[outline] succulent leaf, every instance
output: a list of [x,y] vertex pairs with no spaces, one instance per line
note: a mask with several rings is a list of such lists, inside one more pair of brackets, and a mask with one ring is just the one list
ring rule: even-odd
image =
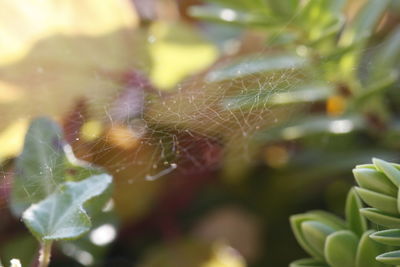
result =
[[397,204],[397,199],[393,197],[366,189],[358,187],[355,188],[358,194],[365,203],[372,207],[391,214],[396,214],[398,213]]
[[303,223],[302,222],[301,228],[303,232],[306,241],[314,250],[318,252],[321,257],[324,257],[324,249],[325,243],[327,236],[334,232],[336,230],[329,226],[318,221],[307,221]]
[[361,214],[374,223],[375,223],[382,226],[390,228],[400,228],[400,219],[399,215],[392,215],[375,208],[364,208],[360,210]]
[[390,230],[385,230],[376,232],[371,234],[370,237],[371,238],[377,242],[381,243],[382,244],[393,246],[400,246],[400,229],[388,229]]
[[348,194],[346,202],[345,211],[348,228],[355,233],[360,237],[361,237],[363,233],[367,230],[367,223],[366,219],[362,216],[361,215],[359,211],[362,207],[362,203],[361,200],[355,191],[355,189],[351,189]]
[[325,263],[311,258],[306,258],[308,259],[303,259],[297,260],[293,262],[288,266],[290,267],[328,267],[330,266]]
[[371,229],[370,231],[366,231],[361,238],[361,239],[358,246],[355,267],[384,267],[385,265],[375,260],[376,257],[380,254],[384,252],[386,247],[383,245],[376,242],[369,237],[373,232]]
[[355,263],[358,244],[359,240],[357,236],[352,232],[348,230],[344,230],[340,231],[337,231],[329,235],[326,240],[325,245],[324,253],[326,260],[330,266],[335,267],[353,267]]
[[378,171],[374,168],[368,168],[364,167],[360,168],[358,167],[352,170],[356,181],[359,186],[366,189],[380,193],[395,197],[397,197],[397,193],[398,189],[382,172]]
[[400,263],[400,250],[396,250],[398,251],[393,251],[382,254],[377,257],[376,256],[376,260],[386,264],[397,265],[399,265]]
[[375,158],[374,157],[373,162],[378,169],[379,170],[383,172],[397,187],[400,185],[400,171],[390,163],[379,159]]

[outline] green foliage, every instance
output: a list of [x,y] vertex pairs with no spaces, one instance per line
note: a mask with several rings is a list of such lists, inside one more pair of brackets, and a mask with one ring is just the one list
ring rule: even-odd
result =
[[[339,266],[359,267],[364,266],[381,266],[381,263],[395,265],[400,264],[400,251],[383,252],[390,247],[400,246],[400,217],[399,198],[395,193],[400,184],[400,170],[399,165],[374,158],[372,164],[357,165],[353,172],[359,186],[351,190],[348,195],[346,205],[346,216],[349,230],[342,230],[333,228],[331,223],[323,218],[318,218],[314,220],[305,214],[292,216],[291,221],[294,233],[299,243],[314,259],[309,261],[296,261],[290,266],[319,266],[323,264],[334,267]],[[380,227],[390,228],[379,231],[367,230],[366,218]],[[371,207],[363,209],[360,199]]]
[[[373,159],[373,164],[368,166],[357,166],[353,171],[355,174],[358,185],[357,191],[364,202],[368,204],[371,208],[365,208],[360,210],[364,216],[377,225],[389,228],[394,228],[373,233],[370,237],[377,242],[387,245],[396,246],[400,246],[400,238],[399,229],[400,227],[399,196],[394,192],[399,191],[400,179],[400,171],[398,165],[378,159]],[[393,251],[378,256],[377,260],[384,263],[395,265],[400,264],[400,255],[398,251]]]
[[311,212],[292,216],[290,219],[293,231],[297,240],[304,250],[309,253],[312,259],[304,259],[291,263],[290,267],[305,266],[358,267],[368,267],[383,266],[374,259],[383,252],[386,248],[368,237],[373,231],[367,230],[367,223],[364,217],[359,214],[362,207],[361,201],[355,190],[350,190],[346,203],[346,222],[335,216],[329,214],[318,212]]
[[91,225],[90,219],[83,208],[83,204],[92,198],[97,196],[104,192],[109,187],[112,180],[109,175],[104,174],[90,177],[84,180],[77,182],[65,182],[50,195],[40,202],[33,205],[24,212],[22,217],[24,222],[34,235],[40,240],[50,240],[71,239],[79,237],[90,229]]
[[42,245],[41,266],[46,266],[49,261],[52,241],[76,239],[90,230],[92,224],[88,214],[83,207],[85,203],[94,198],[88,207],[92,213],[106,200],[112,180],[111,176],[92,166],[75,158],[70,148],[63,139],[61,130],[55,122],[45,118],[38,118],[32,122],[25,139],[24,149],[16,162],[16,175],[12,193],[11,206],[17,217],[22,213],[22,219],[25,224]]

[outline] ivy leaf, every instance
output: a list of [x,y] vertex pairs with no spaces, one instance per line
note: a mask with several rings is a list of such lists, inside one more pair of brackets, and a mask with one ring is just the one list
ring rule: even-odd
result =
[[93,175],[103,173],[101,169],[94,166],[87,162],[75,158],[71,147],[64,141],[62,131],[56,122],[44,117],[33,120],[26,135],[23,151],[16,161],[14,181],[11,197],[11,209],[15,215],[19,217],[32,203],[36,203],[44,199],[55,191],[58,186],[66,181],[74,181],[81,180]]
[[53,192],[56,187],[64,180],[64,156],[62,140],[62,133],[60,127],[55,123],[49,119],[45,118],[38,118],[32,122],[26,136],[23,150],[21,155],[17,158],[14,182],[11,198],[11,208],[14,214],[19,215],[33,203],[40,201]]
[[104,174],[93,176],[78,182],[66,182],[59,186],[56,191],[45,199],[36,204],[34,204],[24,212],[22,217],[24,222],[30,230],[34,236],[41,240],[49,241],[63,239],[73,239],[79,237],[90,229],[91,225],[90,219],[83,207],[84,203],[93,198],[102,194],[111,184],[112,180],[111,176]]

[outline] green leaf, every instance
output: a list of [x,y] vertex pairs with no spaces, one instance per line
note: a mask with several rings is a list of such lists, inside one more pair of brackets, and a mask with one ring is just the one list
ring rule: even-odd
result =
[[395,265],[399,265],[400,263],[400,250],[398,250],[396,251],[388,252],[380,255],[377,257],[376,258],[377,261],[387,264]]
[[400,171],[390,163],[380,159],[374,158],[373,161],[378,170],[382,171],[395,185],[399,187],[400,185]]
[[206,5],[202,6],[193,6],[189,8],[188,12],[192,17],[213,22],[225,23],[227,24],[239,26],[266,27],[270,28],[278,25],[276,21],[271,19],[271,17],[265,14],[256,12],[248,12],[241,10],[233,8],[229,8],[212,5]]
[[281,92],[271,95],[271,91],[266,89],[256,90],[251,90],[250,89],[251,93],[240,95],[233,97],[224,99],[223,103],[224,109],[234,110],[253,109],[260,108],[264,108],[268,106],[286,105],[290,104],[307,103],[326,100],[332,93],[332,91],[330,87],[323,85],[310,84],[293,88],[286,92]]
[[11,197],[11,210],[18,216],[33,203],[40,201],[53,192],[56,187],[64,180],[64,159],[62,132],[58,125],[52,121],[46,118],[38,118],[32,122],[26,136],[23,150],[21,155],[17,158],[16,163],[14,181]]
[[364,233],[359,243],[357,252],[356,263],[355,267],[384,267],[385,265],[375,260],[375,257],[384,252],[386,247],[376,242],[370,238],[369,239],[369,235],[374,232],[370,230]]
[[319,253],[320,257],[324,258],[324,251],[325,241],[328,235],[329,235],[334,232],[335,232],[335,229],[325,224],[318,221],[306,221],[301,224],[301,229],[303,233],[304,237],[306,241],[313,249]]
[[391,214],[396,214],[398,213],[397,206],[397,199],[393,197],[389,196],[366,189],[361,188],[356,186],[356,190],[361,199],[370,206]]
[[362,41],[369,37],[372,33],[377,23],[388,6],[391,0],[368,0],[361,10],[349,25],[344,31],[341,38],[340,43],[345,46]]
[[297,260],[293,262],[288,266],[290,267],[329,267],[327,264],[321,261],[320,261],[310,258],[306,259],[303,259]]
[[375,223],[382,226],[390,228],[400,228],[400,217],[395,215],[389,214],[377,209],[373,208],[364,208],[360,210],[361,214],[374,223]]
[[358,166],[354,169],[353,168],[353,173],[356,181],[360,187],[390,196],[397,197],[397,193],[398,189],[382,172],[376,170],[374,165],[369,165],[368,164],[369,168]]
[[391,75],[399,61],[400,53],[400,27],[397,27],[382,44],[377,52],[373,57],[370,63],[372,67],[369,75],[367,75],[367,80],[366,84],[376,81],[380,80],[385,79],[386,76]]
[[276,128],[268,129],[267,131],[259,133],[258,136],[259,140],[268,141],[273,141],[282,139],[287,140],[292,140],[305,137],[310,135],[322,133],[343,134],[349,133],[355,130],[363,128],[365,123],[364,119],[358,116],[350,116],[338,118],[328,118],[325,116],[310,116],[305,119],[300,119],[293,122],[282,125]]
[[297,241],[304,250],[308,253],[315,258],[322,260],[323,258],[320,252],[310,245],[308,241],[306,240],[305,235],[302,229],[302,223],[309,221],[317,221],[322,222],[332,228],[336,230],[341,230],[346,228],[344,221],[337,217],[333,215],[323,211],[312,211],[307,213],[294,215],[290,217],[290,221],[292,229]]
[[362,203],[359,197],[356,193],[354,188],[352,188],[349,192],[347,196],[346,204],[345,209],[346,219],[349,229],[356,233],[360,238],[367,229],[367,222],[363,216],[362,217],[359,211],[362,207]]
[[93,198],[102,194],[110,185],[112,181],[112,177],[106,174],[93,176],[78,182],[66,182],[58,187],[56,191],[45,199],[36,204],[34,204],[24,212],[22,217],[24,222],[36,238],[40,240],[49,241],[63,239],[73,239],[79,237],[90,229],[91,225],[90,219],[83,207],[84,203]]
[[377,242],[379,242],[379,243],[391,246],[400,246],[400,229],[388,229],[390,230],[385,230],[376,232],[371,234],[370,237],[371,238]]
[[259,56],[261,55],[244,57],[232,63],[224,64],[219,65],[206,76],[206,80],[209,82],[217,82],[234,79],[241,78],[246,76],[268,72],[284,70],[291,69],[296,69],[306,67],[307,60],[294,54],[280,54],[276,55],[269,55]]
[[72,149],[63,139],[63,135],[61,130],[57,123],[47,118],[38,118],[33,120],[26,135],[23,151],[16,161],[15,173],[11,196],[11,208],[14,214],[19,217],[32,203],[36,203],[44,199],[55,191],[60,184],[66,181],[76,181],[81,180],[93,175],[105,172],[89,163],[78,159],[74,155]]
[[331,234],[326,239],[324,252],[326,260],[330,266],[335,267],[354,267],[359,239],[353,232],[346,230],[341,230],[343,231],[338,231]]

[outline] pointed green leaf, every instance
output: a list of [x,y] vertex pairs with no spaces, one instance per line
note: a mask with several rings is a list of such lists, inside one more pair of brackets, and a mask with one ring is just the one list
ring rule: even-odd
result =
[[329,267],[327,264],[321,261],[316,260],[311,258],[307,259],[303,259],[297,260],[293,262],[288,266],[290,267]]
[[343,231],[338,231],[331,234],[327,237],[325,244],[324,254],[326,259],[330,266],[335,267],[354,267],[359,239],[353,232],[346,230],[341,230]]
[[376,232],[370,235],[370,239],[371,238],[377,242],[381,243],[382,244],[393,246],[400,246],[400,229],[388,229],[390,230],[385,230]]
[[352,188],[349,192],[347,196],[346,204],[345,209],[346,219],[349,229],[355,233],[360,237],[361,237],[363,233],[367,230],[367,223],[366,219],[362,216],[361,215],[359,211],[362,207],[362,203],[360,198],[359,197],[356,193],[354,188]]
[[62,134],[61,130],[57,124],[46,118],[38,118],[32,122],[26,136],[23,150],[21,155],[17,158],[16,162],[14,182],[11,197],[11,207],[13,212],[18,216],[33,203],[40,201],[53,192],[56,187],[63,181],[64,175],[64,158]]
[[249,90],[252,92],[224,99],[223,104],[223,108],[231,110],[238,110],[251,109],[264,108],[267,106],[271,106],[295,104],[304,103],[310,103],[325,100],[332,94],[332,88],[325,85],[310,84],[306,85],[301,85],[297,87],[291,88],[290,91],[277,93],[271,96],[271,92],[268,90],[264,90],[260,91],[256,90]]
[[346,46],[362,41],[369,37],[373,32],[377,23],[382,16],[385,10],[390,2],[390,0],[368,0],[364,5],[361,10],[348,26],[344,31],[341,38],[340,43]]
[[359,243],[358,247],[355,267],[385,267],[385,265],[375,260],[376,257],[380,254],[384,252],[386,248],[385,246],[376,242],[370,238],[369,239],[369,235],[374,232],[372,231],[368,231],[363,234],[363,235]]
[[374,157],[373,162],[378,169],[379,170],[383,172],[396,186],[400,186],[400,171],[394,166],[391,163],[375,158]]
[[324,247],[327,236],[336,231],[335,230],[335,229],[329,226],[318,221],[306,221],[301,224],[301,228],[305,239],[308,244],[316,251],[319,253],[320,257],[323,257],[324,253]]
[[226,23],[230,25],[242,26],[263,27],[275,27],[278,25],[276,20],[271,19],[271,15],[267,17],[270,19],[266,19],[266,14],[257,12],[249,12],[238,9],[222,7],[214,5],[205,5],[201,6],[192,6],[188,9],[190,16],[200,19],[209,21],[222,23]]
[[379,225],[390,228],[400,228],[400,218],[398,215],[394,215],[386,213],[380,210],[373,208],[364,208],[360,210],[361,214],[364,216],[372,222]]
[[398,214],[397,205],[397,199],[393,197],[362,188],[356,186],[356,190],[358,194],[365,203],[372,207],[391,214]]
[[83,204],[89,200],[103,193],[110,185],[112,180],[111,176],[105,174],[93,176],[78,182],[67,182],[63,184],[52,194],[38,203],[33,205],[23,213],[23,221],[34,235],[40,240],[48,240],[73,239],[78,237],[88,231],[91,226],[90,218],[83,208]]
[[376,258],[377,261],[387,264],[396,265],[400,265],[400,250],[395,251],[389,252],[380,255],[377,257]]
[[300,68],[305,67],[307,61],[302,57],[300,57],[294,54],[277,54],[279,55],[250,56],[242,58],[234,62],[231,62],[227,64],[222,64],[218,67],[213,70],[207,75],[206,80],[209,82],[217,82],[239,78],[251,75],[264,73],[267,72],[278,71],[290,69],[296,69]]
[[378,171],[375,169],[362,167],[362,168],[357,166],[357,168],[353,169],[353,173],[357,183],[360,187],[380,193],[393,197],[397,197],[397,193],[398,189],[383,173]]

